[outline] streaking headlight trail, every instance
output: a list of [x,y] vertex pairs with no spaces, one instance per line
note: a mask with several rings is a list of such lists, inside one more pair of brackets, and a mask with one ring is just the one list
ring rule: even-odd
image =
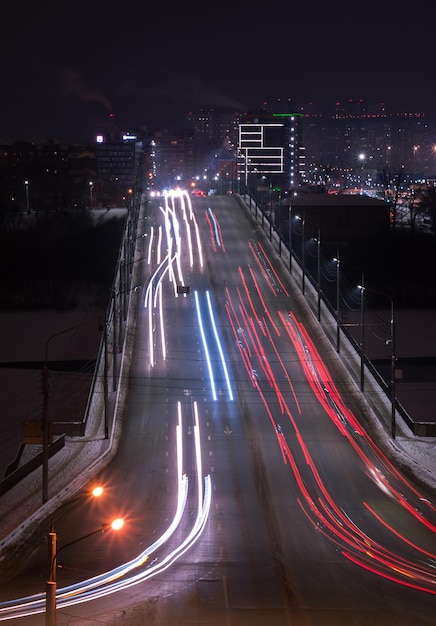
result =
[[[160,548],[164,547],[166,543],[174,534],[183,518],[187,502],[189,481],[183,470],[182,412],[180,401],[178,407],[178,423],[176,427],[178,496],[176,509],[172,522],[160,537],[132,560],[102,574],[57,590],[56,603],[59,608],[90,601],[109,594],[117,592],[144,581],[162,572],[178,559],[199,539],[205,526],[211,506],[211,482],[209,476],[202,478],[201,443],[199,432],[199,414],[197,404],[194,402],[194,432],[196,467],[197,498],[197,512],[191,529],[181,543],[164,556],[156,559],[151,565],[146,566],[150,556]],[[45,594],[38,594],[0,603],[0,622],[45,612]]]
[[[209,327],[204,321],[202,311],[199,294],[196,290],[194,293],[198,322],[205,355],[208,368],[213,400],[217,401],[216,376],[212,363],[211,354],[211,347],[209,343],[206,329]],[[230,379],[220,339],[217,331],[214,314],[209,293],[207,290],[206,297],[209,316],[210,327],[212,329],[214,342],[213,349],[218,349],[219,359],[227,388],[229,399],[233,401],[233,392],[231,386]]]

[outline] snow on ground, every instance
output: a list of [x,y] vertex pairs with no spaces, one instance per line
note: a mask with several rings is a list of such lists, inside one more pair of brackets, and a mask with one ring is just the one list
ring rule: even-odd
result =
[[[23,361],[32,361],[40,363],[36,369],[0,369],[0,391],[3,401],[0,417],[0,456],[2,464],[16,454],[20,439],[20,432],[17,425],[24,417],[40,415],[43,398],[39,380],[41,372],[39,366],[44,359],[49,337],[49,360],[80,359],[94,359],[98,350],[101,334],[96,313],[60,314],[53,312],[50,316],[46,312],[42,316],[35,313],[0,315],[3,339],[0,348],[0,362]],[[36,470],[0,498],[0,556],[8,545],[17,543],[21,536],[26,536],[38,517],[47,517],[64,501],[69,499],[107,463],[115,453],[119,434],[119,424],[112,425],[109,439],[104,439],[103,411],[99,410],[90,417],[85,438],[67,437],[65,447],[50,460],[50,492],[57,495],[42,506],[42,468]],[[426,485],[432,493],[436,493],[436,438],[415,438],[401,418],[397,416],[397,435],[394,441],[378,418],[370,411],[379,442],[383,444],[383,449],[388,450],[399,467],[408,467]],[[113,391],[111,400],[115,405],[116,399]],[[103,218],[100,211],[95,219]],[[71,332],[62,332],[71,328]]]

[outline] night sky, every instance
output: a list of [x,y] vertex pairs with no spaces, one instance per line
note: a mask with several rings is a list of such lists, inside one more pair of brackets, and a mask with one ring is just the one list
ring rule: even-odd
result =
[[49,1],[38,2],[14,1],[2,9],[2,30],[0,38],[1,79],[0,118],[0,141],[45,139],[92,140],[110,113],[114,113],[118,126],[124,130],[179,128],[187,111],[212,108],[230,112],[260,108],[264,102],[290,101],[295,106],[313,103],[313,110],[330,111],[336,101],[363,99],[367,103],[384,102],[390,112],[422,112],[431,120],[436,119],[435,53],[436,4],[420,2],[405,4],[389,1],[313,3],[240,1],[193,2],[177,5],[159,0],[152,2],[134,0],[76,0],[70,3]]

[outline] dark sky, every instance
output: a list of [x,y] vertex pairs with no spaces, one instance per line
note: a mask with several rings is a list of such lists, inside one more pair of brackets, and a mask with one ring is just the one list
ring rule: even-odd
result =
[[100,125],[113,112],[121,129],[156,128],[178,128],[186,111],[209,107],[229,111],[259,108],[263,102],[275,103],[277,99],[303,105],[313,101],[316,109],[327,110],[337,101],[362,99],[369,103],[384,102],[390,112],[421,111],[432,120],[436,118],[435,53],[435,5],[431,2],[402,3],[389,1],[310,3],[227,0],[176,5],[160,0],[147,1],[129,0],[20,1],[16,0],[2,10],[2,30],[0,40],[1,78],[0,109],[0,141],[57,138],[72,140],[92,140]]

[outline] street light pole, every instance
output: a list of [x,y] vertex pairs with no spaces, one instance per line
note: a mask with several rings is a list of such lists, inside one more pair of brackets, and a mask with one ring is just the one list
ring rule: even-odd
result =
[[304,296],[305,292],[305,213],[303,210],[302,227],[302,293]]
[[292,201],[290,201],[289,212],[289,271],[291,275],[292,273]]
[[26,196],[26,208],[28,214],[30,212],[29,193],[29,181],[27,180],[24,181]]
[[391,430],[392,438],[395,439],[396,435],[396,415],[395,411],[396,407],[395,366],[396,361],[395,344],[395,331],[394,318],[393,301],[391,297],[391,309],[390,332],[391,356]]
[[56,590],[57,586],[56,579],[56,573],[57,563],[56,559],[57,551],[57,534],[52,530],[47,536],[48,541],[49,569],[48,579],[46,583],[46,599],[45,622],[45,626],[56,626]]
[[339,250],[337,250],[337,256],[334,260],[336,261],[336,349],[339,354],[340,350],[340,269]]
[[48,348],[50,341],[56,337],[71,331],[82,325],[78,324],[76,325],[56,333],[52,335],[47,339],[45,347],[45,356],[44,367],[42,375],[43,389],[43,435],[42,476],[42,501],[44,505],[48,500],[48,471],[49,449],[51,436],[50,431],[50,425],[48,412],[49,390]]
[[56,551],[56,532],[49,532],[49,572],[48,579],[46,583],[46,599],[45,626],[56,626],[57,621],[56,612],[56,603],[57,581],[56,577],[57,557],[62,550],[92,536],[99,533],[103,533],[108,529],[118,530],[122,528],[124,524],[124,519],[118,518],[110,524],[104,524],[99,528],[66,544]]
[[108,415],[109,409],[108,386],[108,324],[107,319],[105,319],[104,328],[104,435],[105,439],[108,439]]
[[[336,342],[337,346],[337,352],[340,353],[340,329],[341,325],[340,312],[340,298],[341,280],[340,269],[339,248],[337,251],[337,256],[332,259],[336,262],[336,312],[337,334],[337,338]],[[361,380],[361,390],[363,390],[364,382],[364,313],[364,301],[363,292],[365,288],[364,285],[364,275],[362,271],[361,278],[361,285],[357,285],[361,292],[360,309],[360,317],[361,315],[360,323],[361,331],[360,350],[361,364],[360,366],[361,372],[360,376]],[[361,271],[357,266],[343,262],[350,267]]]
[[318,293],[317,306],[317,313],[318,321],[322,320],[321,319],[321,275],[320,252],[320,245],[321,241],[320,236],[320,229],[318,229],[317,248],[317,289]]
[[[391,350],[390,365],[390,390],[391,412],[391,434],[394,440],[396,436],[396,386],[395,373],[396,357],[395,334],[394,305],[392,297],[388,296],[390,299],[390,336],[388,340],[386,340],[386,345],[390,344]],[[371,289],[368,290],[372,292],[384,296],[388,294]]]
[[[47,536],[48,546],[48,579],[46,583],[46,626],[51,626],[56,624],[56,571],[57,565],[56,561],[57,549],[57,535],[55,531],[55,515],[60,509],[81,499],[81,495],[60,505],[52,515],[50,530]],[[103,487],[97,486],[91,492],[93,497],[99,497],[103,492]]]
[[93,206],[93,182],[91,181],[89,182],[90,200],[90,207],[92,210]]
[[361,358],[360,369],[360,387],[361,391],[364,391],[364,293],[365,289],[364,282],[364,276],[362,273],[362,283],[363,284],[359,285],[361,294],[361,314],[360,319],[361,331],[360,354]]
[[305,214],[303,211],[303,217],[296,215],[296,219],[300,220],[302,225],[301,238],[301,254],[302,276],[302,293],[304,296],[305,290]]
[[248,195],[249,193],[248,182],[248,148],[246,148],[245,151],[245,155],[241,155],[245,158],[245,195]]

